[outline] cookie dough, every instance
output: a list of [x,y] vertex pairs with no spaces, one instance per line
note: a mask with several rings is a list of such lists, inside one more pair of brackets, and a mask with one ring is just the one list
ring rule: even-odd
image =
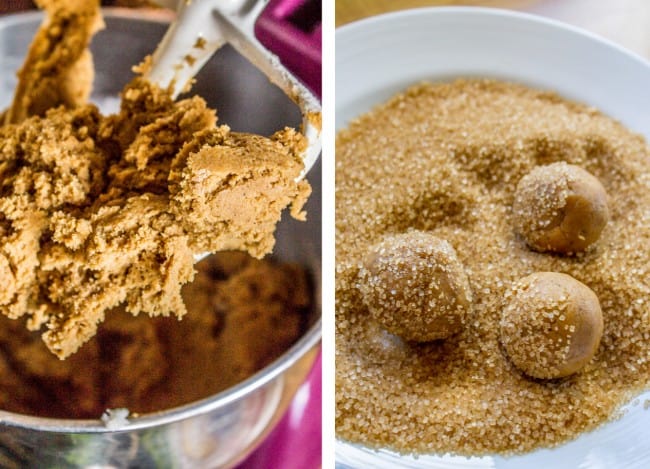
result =
[[600,181],[590,173],[578,166],[561,162],[537,167],[521,179],[516,188],[513,210],[513,219],[516,229],[530,247],[538,251],[548,251],[565,254],[573,254],[583,251],[597,241],[609,218],[609,212],[606,192]]
[[595,293],[588,287],[569,275],[555,272],[536,272],[522,279],[514,285],[502,314],[500,325],[500,340],[511,361],[528,376],[545,379],[565,377],[581,370],[594,356],[598,348],[603,332],[603,319],[599,301]]
[[18,322],[0,316],[0,408],[7,411],[52,418],[98,418],[106,408],[127,408],[133,413],[147,413],[168,409],[204,398],[226,389],[246,379],[279,357],[302,335],[313,319],[313,294],[307,273],[300,267],[267,259],[257,260],[241,252],[220,252],[197,264],[197,274],[193,282],[183,287],[182,296],[189,312],[180,322],[170,317],[135,317],[119,307],[106,313],[106,320],[93,338],[76,353],[63,361],[51,354],[37,333],[26,331]]
[[424,232],[412,231],[396,235],[389,235],[368,250],[359,273],[359,289],[363,301],[372,317],[386,330],[407,340],[422,342],[446,338],[460,331],[467,322],[471,312],[471,292],[466,274],[452,246],[446,241]]
[[[0,296],[0,313],[12,319],[25,319],[29,330],[43,330],[43,340],[58,358],[67,358],[94,335],[109,310],[123,304],[128,313],[183,317],[186,312],[180,287],[194,278],[194,254],[239,249],[259,258],[270,252],[274,244],[274,230],[284,208],[290,205],[292,217],[305,219],[302,207],[311,190],[307,181],[296,181],[304,166],[301,157],[307,141],[302,134],[288,127],[268,137],[233,132],[217,122],[216,113],[198,96],[174,102],[167,92],[138,77],[123,89],[120,113],[103,117],[93,105],[80,103],[87,95],[68,102],[60,92],[51,99],[40,91],[41,72],[63,84],[76,78],[76,51],[84,49],[98,20],[87,2],[71,2],[43,1],[49,15],[37,37],[21,74],[15,101],[0,129],[0,272],[5,284]],[[46,72],[51,57],[40,48],[62,53],[55,72]],[[59,23],[73,26],[63,32]],[[58,89],[52,82],[46,89]]]
[[43,23],[33,40],[24,63],[18,74],[19,81],[11,107],[4,113],[4,124],[18,123],[33,115],[44,115],[47,110],[60,105],[71,108],[85,104],[90,94],[94,75],[92,59],[88,46],[94,33],[105,26],[100,13],[100,0],[36,0],[36,4],[47,12]]

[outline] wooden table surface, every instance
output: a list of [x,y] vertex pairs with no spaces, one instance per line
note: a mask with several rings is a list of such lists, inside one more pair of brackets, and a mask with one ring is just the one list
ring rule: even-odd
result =
[[335,0],[336,25],[340,26],[366,17],[403,9],[430,6],[479,6],[511,9],[533,13],[563,21],[594,32],[615,42],[645,57],[650,59],[650,1],[646,0]]

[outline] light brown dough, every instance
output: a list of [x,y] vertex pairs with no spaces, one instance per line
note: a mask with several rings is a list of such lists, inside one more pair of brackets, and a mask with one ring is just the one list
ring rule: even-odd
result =
[[6,411],[56,418],[98,418],[106,408],[126,407],[133,413],[146,413],[168,409],[204,398],[231,387],[252,375],[284,353],[304,332],[309,325],[313,296],[307,273],[298,266],[280,263],[270,259],[256,260],[242,252],[221,252],[198,263],[196,279],[183,288],[182,294],[189,313],[179,322],[173,318],[134,316],[119,308],[106,312],[106,320],[95,336],[75,354],[62,362],[49,351],[37,333],[26,331],[21,323],[0,316],[0,408]]
[[233,132],[225,125],[217,126],[216,114],[199,96],[175,102],[167,92],[138,77],[124,88],[120,112],[103,117],[93,105],[85,104],[92,79],[92,65],[87,48],[90,38],[101,22],[97,1],[41,0],[48,17],[37,34],[21,72],[14,102],[5,115],[5,125],[0,128],[0,273],[4,274],[4,290],[0,295],[0,313],[14,319],[25,318],[29,330],[42,330],[44,343],[61,359],[68,357],[95,334],[107,311],[122,304],[130,314],[183,317],[186,311],[180,288],[194,277],[194,254],[239,249],[259,258],[273,250],[275,227],[284,208],[290,206],[293,217],[304,220],[303,206],[311,190],[307,181],[296,181],[304,166],[301,157],[307,143],[302,133],[286,128],[268,137]]
[[536,272],[518,281],[507,296],[500,323],[500,340],[510,359],[519,369],[529,376],[542,379],[561,378],[580,371],[593,357],[597,351],[604,328],[602,314],[598,298],[590,288],[569,275],[555,272]]
[[33,115],[43,116],[47,110],[60,105],[71,108],[85,104],[90,94],[94,75],[92,59],[88,46],[94,33],[105,26],[100,13],[100,0],[36,0],[38,6],[45,9],[47,13],[43,23],[32,42],[26,59],[18,75],[19,81],[11,107],[4,114],[4,124],[18,123]]
[[363,301],[371,315],[384,329],[405,339],[420,342],[446,338],[460,331],[467,322],[471,311],[471,292],[466,274],[452,246],[444,240],[423,232],[412,231],[406,233],[388,236],[368,250],[359,273],[359,288]]
[[524,238],[529,246],[538,251],[548,251],[566,254],[573,254],[583,251],[597,241],[609,218],[607,195],[600,181],[582,168],[562,162],[558,162],[545,166],[539,166],[521,179],[516,189],[513,210],[513,217],[516,229]]

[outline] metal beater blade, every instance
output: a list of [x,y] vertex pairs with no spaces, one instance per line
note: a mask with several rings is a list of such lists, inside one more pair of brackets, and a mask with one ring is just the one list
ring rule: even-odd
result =
[[277,57],[265,48],[256,38],[254,32],[255,22],[267,4],[269,0],[155,0],[159,5],[177,10],[177,18],[170,26],[153,55],[151,66],[144,77],[164,88],[173,85],[173,97],[177,96],[215,52],[227,42],[263,73],[300,107],[302,115],[302,132],[307,139],[308,144],[303,156],[304,168],[298,179],[302,179],[317,159],[321,149],[321,107],[319,102],[308,89],[283,66]]

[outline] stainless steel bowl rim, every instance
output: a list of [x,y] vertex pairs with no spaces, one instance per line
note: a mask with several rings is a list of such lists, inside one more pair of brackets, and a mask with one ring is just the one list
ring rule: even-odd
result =
[[318,344],[321,338],[321,318],[284,354],[270,365],[266,367],[244,381],[222,392],[183,406],[135,417],[129,418],[129,423],[123,427],[110,429],[99,419],[81,420],[46,418],[13,413],[0,410],[0,421],[1,425],[18,427],[47,432],[68,433],[103,433],[130,432],[184,420],[228,405],[240,399],[265,385],[284,372],[308,351]]

